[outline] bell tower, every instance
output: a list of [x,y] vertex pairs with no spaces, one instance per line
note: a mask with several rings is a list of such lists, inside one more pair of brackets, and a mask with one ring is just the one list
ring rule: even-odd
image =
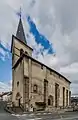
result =
[[19,14],[20,18],[17,30],[16,35],[17,38],[21,40],[25,43],[27,44],[25,35],[22,22],[21,17],[21,7],[20,10],[20,16]]
[[[24,55],[28,57],[28,56],[32,57],[32,53],[33,49],[29,46],[28,47],[27,43],[23,27],[22,19],[21,15],[21,11],[20,14],[20,16],[18,25],[15,37],[13,34],[12,37],[11,51],[12,55],[12,92],[13,90],[12,98],[12,102],[14,102],[17,106],[17,98],[20,97],[21,99],[22,104],[24,99],[23,94],[23,89],[24,85],[23,87],[24,83],[23,85],[24,77],[24,63],[25,59],[24,59],[21,61],[20,61],[23,56]],[[18,66],[17,63],[20,63]]]
[[12,38],[11,50],[12,54],[12,64],[15,64],[18,59],[19,59],[22,54],[21,53],[25,52],[23,53],[27,54],[32,57],[32,53],[33,49],[29,46],[28,47],[25,35],[22,21],[21,12],[20,10],[20,17],[17,29],[16,34],[16,36],[13,35]]

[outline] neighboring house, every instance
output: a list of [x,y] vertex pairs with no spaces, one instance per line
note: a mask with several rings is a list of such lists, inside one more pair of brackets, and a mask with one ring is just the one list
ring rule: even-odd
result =
[[12,91],[10,91],[7,95],[7,100],[8,102],[12,102]]
[[12,102],[12,92],[11,91],[9,92],[5,92],[0,95],[0,100],[3,101]]
[[47,108],[50,109],[54,107],[58,108],[59,107],[65,107],[70,105],[70,99],[71,95],[70,88],[70,84],[71,82],[65,77],[56,71],[50,68],[44,64],[38,61],[33,58],[32,57],[32,53],[33,49],[29,46],[27,44],[24,32],[22,23],[21,18],[20,19],[16,35],[15,37],[13,34],[12,39],[11,51],[12,53],[12,104],[13,102],[15,106],[20,106],[21,103],[24,107],[26,109],[30,110],[30,108],[38,109],[42,108],[46,110]]
[[71,104],[72,106],[77,105],[78,105],[78,97],[71,97]]
[[0,95],[0,101],[2,101],[3,100],[2,95],[1,93]]
[[6,92],[2,93],[2,100],[4,101],[8,101],[7,96],[7,94],[10,92]]

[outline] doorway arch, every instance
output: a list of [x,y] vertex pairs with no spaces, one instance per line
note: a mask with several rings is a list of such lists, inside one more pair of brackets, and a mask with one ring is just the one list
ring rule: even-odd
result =
[[20,106],[22,96],[21,98],[21,96],[19,92],[18,91],[16,95],[16,99],[18,102],[18,106]]
[[51,95],[49,95],[48,100],[48,105],[53,106],[53,96]]

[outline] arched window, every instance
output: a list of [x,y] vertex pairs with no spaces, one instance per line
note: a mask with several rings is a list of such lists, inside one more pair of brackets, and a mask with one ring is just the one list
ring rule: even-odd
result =
[[17,83],[17,88],[19,85],[19,80]]
[[16,95],[16,97],[19,97],[20,95],[19,91]]
[[52,100],[48,99],[48,105],[51,105],[51,101]]
[[38,86],[35,84],[33,87],[33,90],[36,94],[38,91]]
[[16,100],[22,99],[21,98],[21,96],[19,92],[17,92],[16,96]]
[[25,53],[26,54],[28,55],[28,52],[26,50]]
[[24,51],[22,50],[24,49],[20,49],[20,57],[22,55]]

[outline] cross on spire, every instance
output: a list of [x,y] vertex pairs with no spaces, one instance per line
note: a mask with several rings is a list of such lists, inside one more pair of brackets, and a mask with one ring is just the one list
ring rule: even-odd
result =
[[20,6],[20,14],[19,12],[20,18],[21,18],[22,11]]

